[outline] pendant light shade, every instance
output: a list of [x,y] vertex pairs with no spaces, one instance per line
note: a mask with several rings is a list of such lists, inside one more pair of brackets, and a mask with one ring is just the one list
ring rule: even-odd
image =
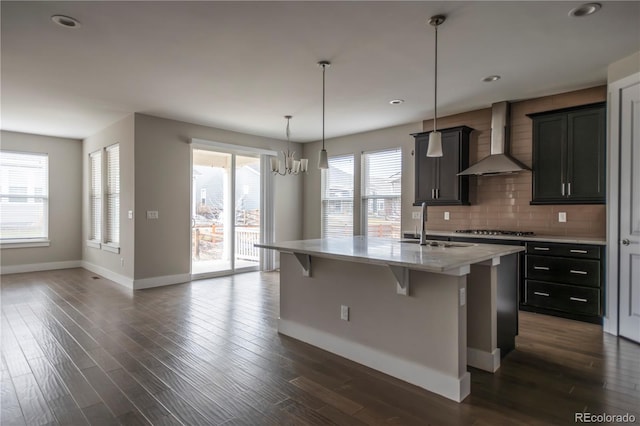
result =
[[322,149],[319,153],[318,168],[321,169],[328,169],[329,167],[328,162],[328,158],[326,149]]
[[442,157],[443,155],[441,133],[437,131],[437,96],[438,48],[438,26],[444,22],[446,18],[444,15],[438,15],[431,17],[427,22],[435,28],[435,49],[434,72],[434,121],[433,119],[434,127],[433,131],[429,136],[429,142],[426,157]]
[[442,157],[443,155],[441,133],[434,130],[429,136],[429,140],[428,145],[426,157]]
[[322,148],[319,154],[318,165],[318,169],[327,169],[329,168],[327,152],[325,148],[325,72],[326,68],[330,66],[330,61],[321,61],[317,63],[322,69]]

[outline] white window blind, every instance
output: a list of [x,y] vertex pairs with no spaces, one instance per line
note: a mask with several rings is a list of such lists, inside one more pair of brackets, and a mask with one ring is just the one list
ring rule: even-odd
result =
[[48,239],[48,154],[0,151],[0,185],[0,237],[1,241],[20,240]]
[[322,238],[330,237],[353,236],[354,176],[354,155],[346,155],[342,156],[331,157],[328,159],[329,165],[329,169],[323,170],[322,177],[323,181],[322,190]]
[[118,245],[120,232],[120,176],[119,153],[119,145],[115,144],[106,149],[106,230],[105,243],[113,245]]
[[401,177],[402,173],[401,166],[401,148],[380,151],[370,152],[364,152],[362,156],[362,200],[363,234],[370,236],[401,238]]
[[89,169],[90,177],[89,200],[90,219],[89,240],[100,242],[102,237],[101,229],[102,229],[102,151],[97,151],[89,154]]

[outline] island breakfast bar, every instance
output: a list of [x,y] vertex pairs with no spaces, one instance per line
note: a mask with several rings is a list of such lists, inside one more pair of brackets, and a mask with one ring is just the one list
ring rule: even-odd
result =
[[[500,366],[500,348],[498,344],[498,318],[501,302],[500,288],[517,286],[517,254],[523,247],[464,243],[432,242],[423,247],[415,242],[360,236],[305,240],[256,245],[280,251],[280,305],[279,332],[380,371],[456,401],[461,401],[470,393],[470,377],[467,365],[493,372]],[[509,338],[512,344],[517,332],[517,298],[513,299],[513,307],[516,311]]]

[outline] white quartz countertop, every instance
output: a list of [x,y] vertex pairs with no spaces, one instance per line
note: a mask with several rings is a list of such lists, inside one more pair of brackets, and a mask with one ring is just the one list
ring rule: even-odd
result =
[[507,255],[523,251],[525,247],[519,246],[489,244],[433,242],[441,244],[437,246],[422,246],[414,242],[404,242],[394,239],[360,236],[353,237],[314,239],[290,241],[266,244],[255,244],[258,247],[327,258],[365,263],[405,267],[412,269],[433,272],[444,272]]
[[[433,231],[427,230],[427,235],[452,237],[467,238],[480,238],[496,240],[525,241],[559,243],[581,244],[594,245],[606,245],[606,238],[586,237],[558,236],[544,235],[526,236],[504,235],[486,235],[462,233],[447,231]],[[405,231],[403,235],[415,233],[413,231]]]

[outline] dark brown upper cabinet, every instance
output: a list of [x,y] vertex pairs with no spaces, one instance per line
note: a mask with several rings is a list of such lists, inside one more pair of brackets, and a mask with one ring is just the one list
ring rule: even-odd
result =
[[469,136],[473,129],[466,126],[461,126],[439,130],[442,134],[443,157],[426,157],[430,131],[412,134],[415,139],[415,200],[414,205],[418,206],[425,202],[429,205],[468,205],[469,181],[469,176],[457,176],[458,173],[466,169],[469,164]]
[[533,121],[533,194],[531,204],[596,204],[605,203],[606,110],[604,102],[585,106],[528,115]]

